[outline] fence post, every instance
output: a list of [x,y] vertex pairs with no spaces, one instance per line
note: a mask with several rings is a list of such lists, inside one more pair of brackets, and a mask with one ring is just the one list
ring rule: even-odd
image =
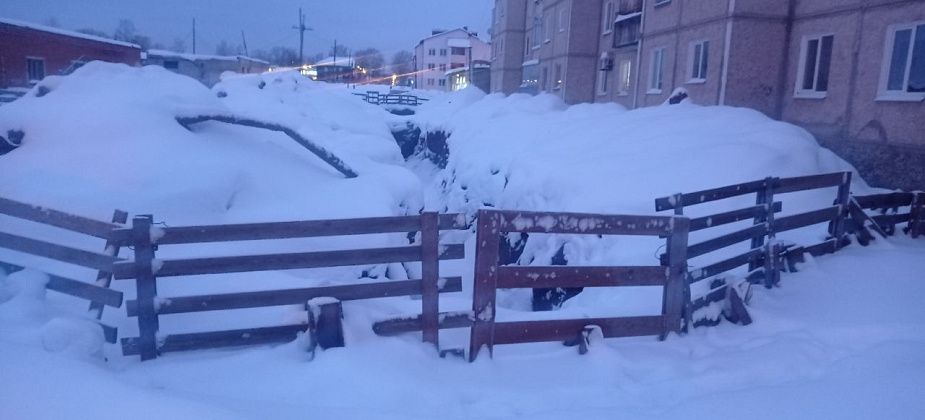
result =
[[421,226],[422,297],[422,323],[423,341],[430,343],[439,349],[439,289],[438,285],[439,271],[439,237],[438,216],[437,212],[425,212],[420,216]]
[[836,240],[835,247],[836,251],[844,246],[843,242],[846,220],[849,214],[850,187],[852,176],[851,172],[845,172],[843,180],[838,189],[836,204],[840,206],[838,214],[832,219],[832,229],[830,233]]
[[917,192],[913,198],[910,209],[910,219],[908,223],[909,233],[914,239],[921,235],[925,234],[925,192]]
[[[99,270],[95,284],[105,288],[109,288],[112,280],[112,271]],[[107,239],[103,253],[108,256],[117,257],[119,253],[122,244],[115,242],[111,239]],[[89,306],[88,310],[97,320],[101,319],[103,313],[104,305],[98,302],[91,302]],[[127,222],[127,212],[120,210],[115,210],[112,217],[111,222],[123,225]]]
[[[773,214],[772,207],[768,205],[773,203],[774,184],[777,182],[775,178],[771,177],[767,177],[764,181],[764,188],[756,193],[756,205],[763,205],[767,206],[768,210],[755,217],[753,223],[755,225],[767,222],[769,214]],[[751,245],[751,249],[755,249],[763,247],[765,243],[763,235],[758,237],[752,238]],[[749,272],[753,271],[759,266],[754,262],[749,262]]]
[[686,327],[682,321],[682,315],[686,312],[685,307],[690,304],[689,284],[687,280],[687,257],[688,237],[690,222],[687,217],[673,217],[672,222],[672,227],[670,235],[667,240],[668,266],[666,270],[666,284],[663,290],[663,312],[665,319],[665,330],[660,338],[663,339],[671,332],[681,333]]
[[498,263],[499,259],[500,234],[499,229],[500,221],[498,213],[487,210],[479,210],[476,237],[477,244],[476,248],[472,312],[473,320],[470,332],[469,362],[476,360],[480,348],[484,345],[488,345],[489,355],[493,354],[493,344]]
[[138,215],[133,218],[132,227],[132,236],[134,248],[135,275],[138,310],[139,340],[139,353],[142,361],[157,358],[157,332],[159,328],[155,301],[157,294],[156,278],[152,265],[155,255],[155,249],[151,239],[151,228],[153,220],[153,215]]

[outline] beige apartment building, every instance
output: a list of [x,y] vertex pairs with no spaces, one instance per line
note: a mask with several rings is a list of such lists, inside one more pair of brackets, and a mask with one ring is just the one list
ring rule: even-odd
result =
[[[856,165],[866,179],[876,185],[908,189],[925,189],[925,0],[497,0],[492,40],[507,43],[508,50],[493,55],[493,78],[507,83],[494,85],[497,92],[536,91],[557,94],[567,102],[616,102],[630,108],[663,104],[675,88],[684,88],[696,104],[752,107],[774,118],[798,124],[812,133],[824,145]],[[523,39],[521,68],[516,67],[516,48],[511,48],[518,35],[530,38],[538,22],[545,27],[549,15],[549,13],[570,13],[562,39],[554,36],[537,47],[534,40]],[[562,78],[547,78],[557,70],[562,67]],[[522,82],[516,89],[511,86],[518,77]],[[505,8],[503,19],[499,19],[499,7]]]

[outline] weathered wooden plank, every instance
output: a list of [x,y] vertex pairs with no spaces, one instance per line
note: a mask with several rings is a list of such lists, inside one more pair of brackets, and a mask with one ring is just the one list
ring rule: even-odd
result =
[[768,234],[768,227],[766,223],[762,223],[737,231],[703,241],[689,246],[687,253],[687,258],[692,258],[706,254],[726,247],[744,241]]
[[[105,288],[110,288],[112,277],[111,269],[108,270],[99,270],[97,274],[96,285]],[[121,247],[119,243],[110,238],[106,242],[103,253],[109,256],[118,257]],[[127,221],[128,213],[121,210],[115,210],[111,220],[113,224],[124,225]],[[103,310],[103,305],[98,302],[91,302],[89,306],[88,311],[98,320],[102,318]]]
[[840,206],[833,206],[817,210],[779,218],[775,222],[774,230],[778,233],[796,229],[803,227],[825,222],[830,222],[832,219],[840,214]]
[[488,346],[489,353],[493,355],[493,336],[496,305],[496,294],[499,259],[501,212],[486,210],[478,210],[476,234],[476,249],[472,306],[473,322],[470,333],[469,361],[473,362],[477,357],[482,346]]
[[425,212],[421,217],[421,233],[422,303],[423,341],[430,343],[439,349],[439,289],[438,285],[439,269],[438,249],[439,245],[439,239],[438,214],[433,212]]
[[747,264],[758,261],[764,250],[760,248],[754,249],[744,253],[695,270],[691,270],[692,282],[696,282],[722,273]]
[[0,232],[0,247],[80,266],[100,270],[110,270],[113,264],[117,259],[111,256],[99,254],[93,252],[64,246],[52,243],[7,233]]
[[347,178],[354,178],[359,175],[339,158],[335,155],[317,144],[307,139],[294,130],[290,128],[280,125],[231,115],[201,115],[192,117],[176,117],[177,122],[188,129],[191,125],[208,121],[214,121],[231,124],[257,128],[280,132],[285,134],[341,173]]
[[45,207],[32,205],[0,197],[0,213],[10,216],[56,227],[104,239],[108,238],[110,231],[121,226],[67,213]]
[[496,322],[494,328],[494,344],[510,344],[555,341],[562,341],[574,339],[584,327],[592,325],[600,326],[604,338],[658,335],[664,331],[666,322],[664,316],[640,316],[636,317],[602,318],[593,318],[558,320],[503,322]]
[[861,208],[866,209],[885,209],[909,206],[911,204],[915,194],[910,192],[892,192],[894,193],[879,194],[860,196],[853,196]]
[[[419,315],[413,317],[397,318],[377,322],[373,324],[373,330],[377,335],[384,336],[391,336],[411,332],[421,331],[423,327],[421,316]],[[465,312],[458,312],[440,313],[439,318],[439,329],[467,328],[472,325],[472,320],[471,313],[467,311]]]
[[[158,301],[157,310],[158,315],[211,311],[302,304],[308,300],[320,297],[330,297],[346,301],[417,295],[422,293],[421,280],[405,280],[384,282],[320,287],[246,292],[165,298]],[[438,282],[444,286],[439,289],[440,293],[462,292],[461,277],[447,277]],[[126,304],[127,316],[137,316],[138,312],[137,300],[128,300]]]
[[[767,210],[764,204],[755,206],[707,216],[692,218],[690,222],[691,232],[697,231],[740,221],[752,219],[761,215],[766,214]],[[771,210],[775,213],[782,211],[782,203],[778,201],[772,204]]]
[[907,223],[911,217],[911,213],[901,213],[899,214],[895,214],[877,215],[869,216],[882,228],[887,229],[894,228],[898,224]]
[[133,217],[133,230],[134,262],[131,267],[135,272],[133,276],[136,280],[136,292],[138,303],[138,325],[139,333],[138,352],[142,361],[156,358],[158,354],[157,343],[157,336],[159,328],[159,323],[155,301],[157,297],[157,285],[152,264],[155,257],[155,250],[151,242],[151,229],[153,218],[150,214]]
[[673,217],[667,216],[610,215],[575,213],[560,213],[517,211],[491,211],[498,214],[499,220],[498,231],[504,232],[550,233],[569,234],[633,235],[665,235],[670,232]]
[[449,213],[447,214],[439,214],[438,216],[439,230],[465,230],[469,228],[467,224],[466,215],[463,213]]
[[[314,268],[419,261],[421,257],[421,249],[417,246],[408,246],[404,247],[377,248],[350,250],[240,256],[158,261],[160,266],[155,272],[159,277],[265,271]],[[441,245],[440,261],[464,258],[464,248],[462,244]],[[131,263],[114,264],[115,279],[125,279],[134,277]]]
[[925,192],[918,192],[911,206],[910,213],[910,219],[908,225],[910,235],[915,238],[925,234]]
[[654,266],[596,267],[556,266],[506,266],[498,268],[497,288],[544,288],[567,287],[606,287],[629,286],[663,286],[666,281],[666,267]]
[[668,258],[666,284],[663,290],[663,301],[662,312],[664,320],[664,326],[660,336],[664,338],[669,332],[682,333],[686,328],[686,322],[682,324],[682,318],[689,323],[689,312],[690,291],[689,284],[686,279],[687,275],[689,219],[679,217],[674,220],[672,231],[666,242],[666,246]]
[[760,180],[705,190],[689,193],[682,194],[680,203],[672,196],[655,199],[656,211],[661,211],[673,209],[677,206],[687,206],[729,198],[758,192],[765,188],[765,180]]
[[121,307],[123,300],[123,294],[121,292],[87,283],[51,274],[47,274],[49,278],[46,288],[52,290],[65,294],[87,300],[98,304],[116,308]]
[[850,183],[850,172],[837,172],[833,173],[806,176],[783,178],[779,178],[775,186],[775,193],[779,194],[820,188],[835,187],[842,185],[847,178]]
[[[298,334],[308,329],[308,324],[295,324],[293,325],[206,332],[168,335],[157,349],[159,353],[208,349],[227,347],[232,347],[289,342],[295,340]],[[141,340],[135,337],[121,339],[123,355],[136,355],[141,353]]]
[[804,247],[802,252],[808,253],[813,256],[816,257],[823,255],[836,253],[837,247],[837,239],[832,239],[813,245]]

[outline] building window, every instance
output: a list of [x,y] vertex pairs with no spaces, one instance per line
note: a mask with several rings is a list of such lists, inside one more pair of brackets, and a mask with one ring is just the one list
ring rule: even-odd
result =
[[434,49],[429,49],[428,51],[428,55],[430,56],[434,56],[436,52],[436,50]]
[[427,63],[428,69],[429,70],[435,70],[436,66],[434,63],[429,63],[428,65]]
[[451,69],[454,69],[463,67],[466,65],[463,63],[451,63],[450,66]]
[[880,86],[880,99],[912,100],[917,101],[925,99],[925,21],[911,24],[895,25],[888,28]]
[[612,1],[607,1],[604,5],[603,11],[602,22],[602,34],[606,35],[612,32],[613,22],[613,10],[614,10]]
[[178,70],[179,66],[179,62],[176,60],[166,60],[163,62],[163,66],[165,69],[172,70]]
[[41,80],[45,77],[45,62],[43,58],[27,58],[27,76],[29,82],[37,82]]
[[824,36],[804,37],[801,44],[800,61],[798,67],[795,96],[824,98],[827,92],[829,72],[834,38],[831,34]]
[[568,24],[568,10],[564,8],[559,12],[559,20],[558,24],[559,32],[564,32],[567,30]]
[[553,89],[556,90],[560,89],[563,83],[562,76],[562,65],[557,63],[554,67]]
[[702,41],[691,43],[689,54],[689,63],[691,63],[691,71],[688,83],[701,83],[705,82],[707,75],[709,48],[709,41]]
[[663,69],[665,52],[665,48],[657,48],[652,51],[651,60],[649,84],[648,94],[658,94],[662,93],[663,83]]
[[440,49],[440,56],[446,56],[447,54],[447,49]]
[[445,87],[446,85],[446,79],[439,79],[438,81],[438,85],[442,87]]
[[540,47],[542,43],[543,29],[543,24],[544,20],[542,16],[534,17],[534,24],[533,33],[534,45],[531,47],[535,49]]
[[554,26],[552,22],[552,15],[546,17],[546,21],[544,25],[545,29],[545,38],[544,42],[547,43],[551,42],[552,37],[554,29]]
[[619,72],[618,74],[619,78],[617,88],[617,94],[622,96],[623,95],[628,95],[631,87],[632,67],[632,61],[627,59],[628,60],[621,60],[619,64]]
[[426,80],[426,84],[429,86],[433,86],[434,84],[434,80],[433,78],[429,78]]
[[537,64],[532,64],[528,65],[523,65],[523,75],[521,87],[531,91],[535,91],[537,87],[539,82],[538,77],[539,70]]
[[627,15],[619,15],[614,23],[615,31],[613,42],[614,48],[638,43],[640,36],[641,21],[642,14],[639,12],[635,12]]
[[465,55],[466,53],[466,48],[462,47],[451,47],[451,55]]
[[439,67],[440,71],[441,71],[445,72],[446,70],[446,64],[440,64]]

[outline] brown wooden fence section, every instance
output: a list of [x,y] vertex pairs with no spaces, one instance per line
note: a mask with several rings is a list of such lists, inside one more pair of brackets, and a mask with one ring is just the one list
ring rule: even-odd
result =
[[[493,345],[549,341],[562,341],[577,339],[584,328],[593,325],[600,327],[604,337],[617,337],[659,335],[681,331],[681,320],[685,297],[686,254],[689,219],[681,217],[609,215],[486,210],[480,210],[478,216],[477,238],[469,360],[474,361],[483,345],[493,354]],[[511,232],[610,235],[647,235],[667,238],[668,259],[664,265],[657,266],[580,267],[570,266],[499,266],[499,247],[501,235]],[[662,315],[628,317],[506,322],[496,322],[496,289],[501,288],[599,287],[618,287],[623,286],[663,286]]]
[[[50,259],[72,265],[99,270],[95,282],[82,281],[46,273],[49,279],[46,288],[54,291],[90,301],[90,311],[97,320],[101,318],[103,307],[108,306],[117,308],[122,306],[123,297],[121,292],[109,288],[112,263],[117,260],[119,247],[108,241],[112,230],[121,228],[127,217],[125,212],[115,210],[112,224],[47,208],[0,197],[0,214],[89,236],[102,239],[107,241],[102,252],[88,251],[19,235],[0,230],[0,247],[23,253]],[[117,332],[115,328],[101,324],[107,341],[115,343]],[[12,267],[23,268],[10,261],[0,261],[5,265]],[[42,271],[36,267],[27,267]]]
[[[466,229],[465,219],[454,214],[425,213],[419,216],[412,216],[221,225],[152,228],[152,216],[135,217],[132,228],[112,232],[115,240],[134,246],[135,261],[116,263],[113,268],[116,279],[136,279],[137,299],[127,303],[128,315],[138,317],[139,337],[122,338],[123,353],[127,355],[139,354],[143,360],[155,358],[159,353],[176,351],[290,341],[309,327],[305,324],[185,334],[166,335],[162,340],[158,339],[159,316],[169,314],[299,304],[318,297],[329,297],[341,300],[351,300],[413,295],[422,295],[423,340],[438,345],[438,293],[461,291],[461,278],[439,278],[439,261],[464,258],[463,244],[440,244],[439,235],[440,230]],[[157,298],[157,278],[164,277],[379,264],[418,261],[422,263],[422,279],[326,287],[178,297],[162,301]],[[165,245],[352,235],[421,232],[421,241],[415,245],[395,247],[277,254],[159,260],[155,258],[156,247]]]
[[877,230],[882,235],[891,235],[895,233],[897,225],[906,224],[902,229],[913,237],[925,235],[925,192],[896,192],[852,197],[851,208],[852,212],[851,216],[850,229],[866,236],[865,229]]
[[[847,172],[834,173],[799,177],[781,178],[770,177],[765,179],[689,193],[681,193],[655,200],[656,211],[673,210],[676,215],[683,214],[685,208],[698,204],[755,194],[755,206],[692,218],[689,229],[693,232],[747,220],[753,220],[752,226],[689,245],[687,252],[688,259],[701,256],[750,240],[750,250],[690,271],[688,281],[693,284],[708,279],[714,279],[707,294],[694,298],[684,316],[696,326],[715,324],[718,320],[691,320],[692,313],[713,303],[732,298],[731,306],[740,306],[743,296],[731,296],[725,280],[715,278],[740,266],[749,265],[750,279],[762,279],[766,287],[771,287],[779,281],[779,273],[783,265],[783,257],[786,252],[801,255],[805,252],[815,255],[832,253],[845,244],[846,218],[849,209],[851,173]],[[783,209],[783,203],[779,200],[781,194],[816,189],[837,187],[834,205],[819,209],[779,218],[775,215]],[[775,241],[776,234],[821,223],[828,223],[829,238],[823,242],[804,247],[785,248]],[[750,322],[747,313],[742,312],[736,315],[745,323]],[[662,255],[663,262],[668,256]]]

